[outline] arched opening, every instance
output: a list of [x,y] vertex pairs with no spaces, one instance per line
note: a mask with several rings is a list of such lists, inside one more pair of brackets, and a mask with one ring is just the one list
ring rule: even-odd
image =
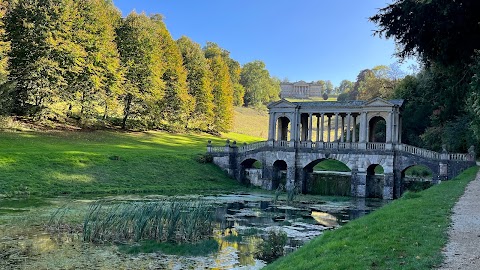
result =
[[367,168],[366,185],[366,194],[365,194],[367,198],[383,198],[384,178],[385,180],[384,174],[384,170],[382,166],[378,164],[372,164]]
[[275,190],[280,186],[278,185],[282,184],[285,188],[286,184],[287,167],[287,163],[283,160],[278,160],[274,162],[273,166],[272,189]]
[[415,192],[423,190],[428,188],[432,186],[433,171],[428,167],[424,165],[414,165],[409,167],[402,171],[401,175],[401,179],[402,191],[411,191]]
[[261,161],[254,159],[245,159],[241,164],[241,169],[240,173],[241,175],[240,180],[241,178],[241,183],[254,185],[255,186],[262,186],[263,182],[262,177],[263,179],[262,171],[263,165]]
[[287,117],[279,117],[277,120],[277,141],[290,141],[290,129],[291,127],[290,123],[290,119]]
[[385,143],[386,141],[386,122],[384,118],[379,116],[374,116],[369,122],[369,142],[376,142]]
[[312,162],[304,168],[304,179],[302,187],[303,193],[318,195],[335,196],[350,196],[351,192],[351,171],[348,166],[340,161],[332,159],[320,159]]

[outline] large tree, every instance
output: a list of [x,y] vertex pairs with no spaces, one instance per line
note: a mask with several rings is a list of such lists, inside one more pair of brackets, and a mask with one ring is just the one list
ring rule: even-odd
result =
[[144,116],[149,113],[158,101],[162,99],[165,94],[165,83],[162,79],[166,69],[163,59],[163,54],[158,33],[160,25],[144,14],[138,14],[132,11],[124,20],[122,24],[117,31],[117,44],[125,74],[126,81],[123,87],[125,92],[123,96],[124,108],[122,127],[126,128],[127,121],[131,115],[138,116]]
[[121,22],[120,12],[115,8],[111,2],[103,0],[84,0],[75,2],[79,11],[79,17],[75,25],[75,39],[76,43],[81,45],[85,55],[79,71],[74,79],[73,92],[71,103],[78,103],[80,107],[80,117],[88,119],[96,117],[101,107],[103,110],[103,117],[105,118],[109,115],[109,111],[118,107],[117,98],[122,92],[121,84],[123,80],[122,74],[120,68],[120,61],[115,39],[116,36],[115,29]]
[[[370,18],[379,28],[376,33],[381,36],[395,39],[398,48],[397,55],[404,58],[411,56],[418,56],[423,63],[425,68],[420,75],[411,79],[417,81],[401,87],[410,87],[414,89],[398,91],[401,93],[409,93],[421,91],[419,95],[412,96],[404,95],[398,97],[406,99],[413,104],[421,103],[425,96],[429,97],[428,101],[431,111],[421,121],[428,122],[423,134],[415,134],[421,136],[424,146],[439,149],[439,143],[449,143],[449,138],[456,137],[464,143],[460,144],[449,144],[452,151],[466,151],[469,141],[468,136],[473,133],[464,128],[458,129],[456,123],[465,123],[464,119],[470,118],[470,126],[474,131],[480,115],[470,108],[476,105],[476,99],[480,90],[476,81],[478,74],[476,51],[480,50],[480,2],[476,0],[459,0],[455,1],[439,0],[398,0],[380,10],[378,14]],[[406,112],[406,118],[413,118]],[[454,131],[457,135],[449,136]]]
[[162,76],[165,86],[165,96],[157,104],[157,109],[159,109],[159,114],[155,113],[152,125],[158,125],[158,123],[162,123],[161,127],[179,129],[183,129],[186,125],[187,118],[194,109],[194,99],[188,94],[187,77],[187,72],[183,65],[182,53],[176,43],[172,38],[163,21],[161,15],[155,15],[150,18],[157,26],[157,38],[160,42],[160,46],[156,49],[162,52],[162,61],[165,66],[165,70]]
[[472,56],[480,47],[480,1],[474,0],[398,0],[380,10],[378,14],[369,18],[379,26],[376,33],[387,38],[394,38],[399,48],[397,55],[403,58],[410,56],[420,56],[422,60],[428,64],[434,62],[440,63],[444,65],[461,65],[472,61]]
[[277,100],[279,98],[280,88],[280,84],[279,80],[271,78],[269,73],[265,65],[262,61],[256,61],[247,63],[243,66],[240,78],[240,82],[245,89],[245,93],[244,100],[245,106],[256,106],[260,105],[265,104],[273,100]]
[[11,95],[12,103],[10,104],[13,113],[22,115],[43,113],[51,116],[55,111],[54,103],[67,97],[72,82],[80,71],[85,57],[85,52],[80,44],[76,43],[74,36],[74,31],[79,15],[73,0],[24,0],[13,3],[5,17],[7,37],[11,43],[11,49],[8,54],[9,81],[14,85]]
[[195,107],[187,121],[188,127],[199,128],[205,130],[209,130],[213,124],[213,98],[211,80],[211,72],[210,72],[207,60],[199,44],[194,42],[187,37],[183,36],[177,42],[183,57],[183,62],[187,72],[187,81],[189,94],[195,98]]
[[217,55],[208,59],[210,69],[212,73],[212,91],[214,98],[214,124],[213,129],[216,131],[228,131],[233,127],[233,92],[231,91],[232,87],[228,67],[224,60],[221,56]]

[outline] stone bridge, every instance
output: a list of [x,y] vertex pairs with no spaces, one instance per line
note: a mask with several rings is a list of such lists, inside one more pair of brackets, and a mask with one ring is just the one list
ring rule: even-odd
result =
[[[308,193],[313,167],[325,159],[333,159],[344,163],[351,171],[351,195],[357,197],[370,197],[373,191],[374,182],[380,183],[380,198],[393,199],[401,196],[405,171],[412,166],[421,165],[429,168],[433,175],[432,183],[436,183],[452,178],[468,167],[475,165],[475,155],[472,147],[468,154],[450,153],[445,149],[440,153],[408,145],[401,143],[401,108],[404,100],[388,101],[378,98],[370,101],[328,102],[290,102],[282,100],[269,105],[270,122],[269,140],[250,144],[238,145],[234,142],[227,141],[225,146],[212,146],[209,141],[207,152],[213,156],[213,162],[226,171],[229,175],[242,182],[248,182],[266,189],[276,189],[285,174],[286,189],[299,188],[304,193]],[[383,174],[375,176],[375,169],[378,165],[383,168]],[[260,161],[261,167],[256,169],[256,161]]]

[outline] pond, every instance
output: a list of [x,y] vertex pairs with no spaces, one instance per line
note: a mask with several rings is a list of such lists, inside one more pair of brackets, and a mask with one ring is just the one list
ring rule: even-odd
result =
[[[38,269],[71,269],[84,268],[107,269],[115,268],[156,269],[259,269],[266,265],[265,261],[258,259],[257,252],[259,245],[271,230],[282,231],[288,236],[284,249],[288,254],[324,231],[337,228],[349,221],[362,216],[384,205],[386,201],[375,199],[358,199],[346,197],[299,196],[292,202],[288,203],[283,200],[275,201],[274,195],[259,193],[257,194],[241,194],[210,196],[195,196],[188,199],[202,200],[214,206],[214,231],[213,238],[218,244],[210,254],[197,256],[187,255],[168,255],[164,252],[134,253],[122,252],[120,244],[96,244],[84,242],[82,236],[82,222],[93,200],[69,200],[61,198],[53,199],[49,205],[32,208],[23,208],[17,212],[14,207],[0,215],[0,254],[2,258],[0,268],[5,269],[31,268]],[[146,201],[166,200],[163,196],[129,197],[108,197],[108,200],[120,203],[127,201]],[[49,226],[54,216],[70,221],[57,225],[53,231]]]

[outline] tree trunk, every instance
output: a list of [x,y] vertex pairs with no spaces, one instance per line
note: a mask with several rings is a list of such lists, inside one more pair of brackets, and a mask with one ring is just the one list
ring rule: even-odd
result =
[[122,122],[122,129],[126,129],[126,122],[128,117],[130,113],[131,101],[132,103],[133,96],[131,94],[127,94],[125,102],[124,115]]

